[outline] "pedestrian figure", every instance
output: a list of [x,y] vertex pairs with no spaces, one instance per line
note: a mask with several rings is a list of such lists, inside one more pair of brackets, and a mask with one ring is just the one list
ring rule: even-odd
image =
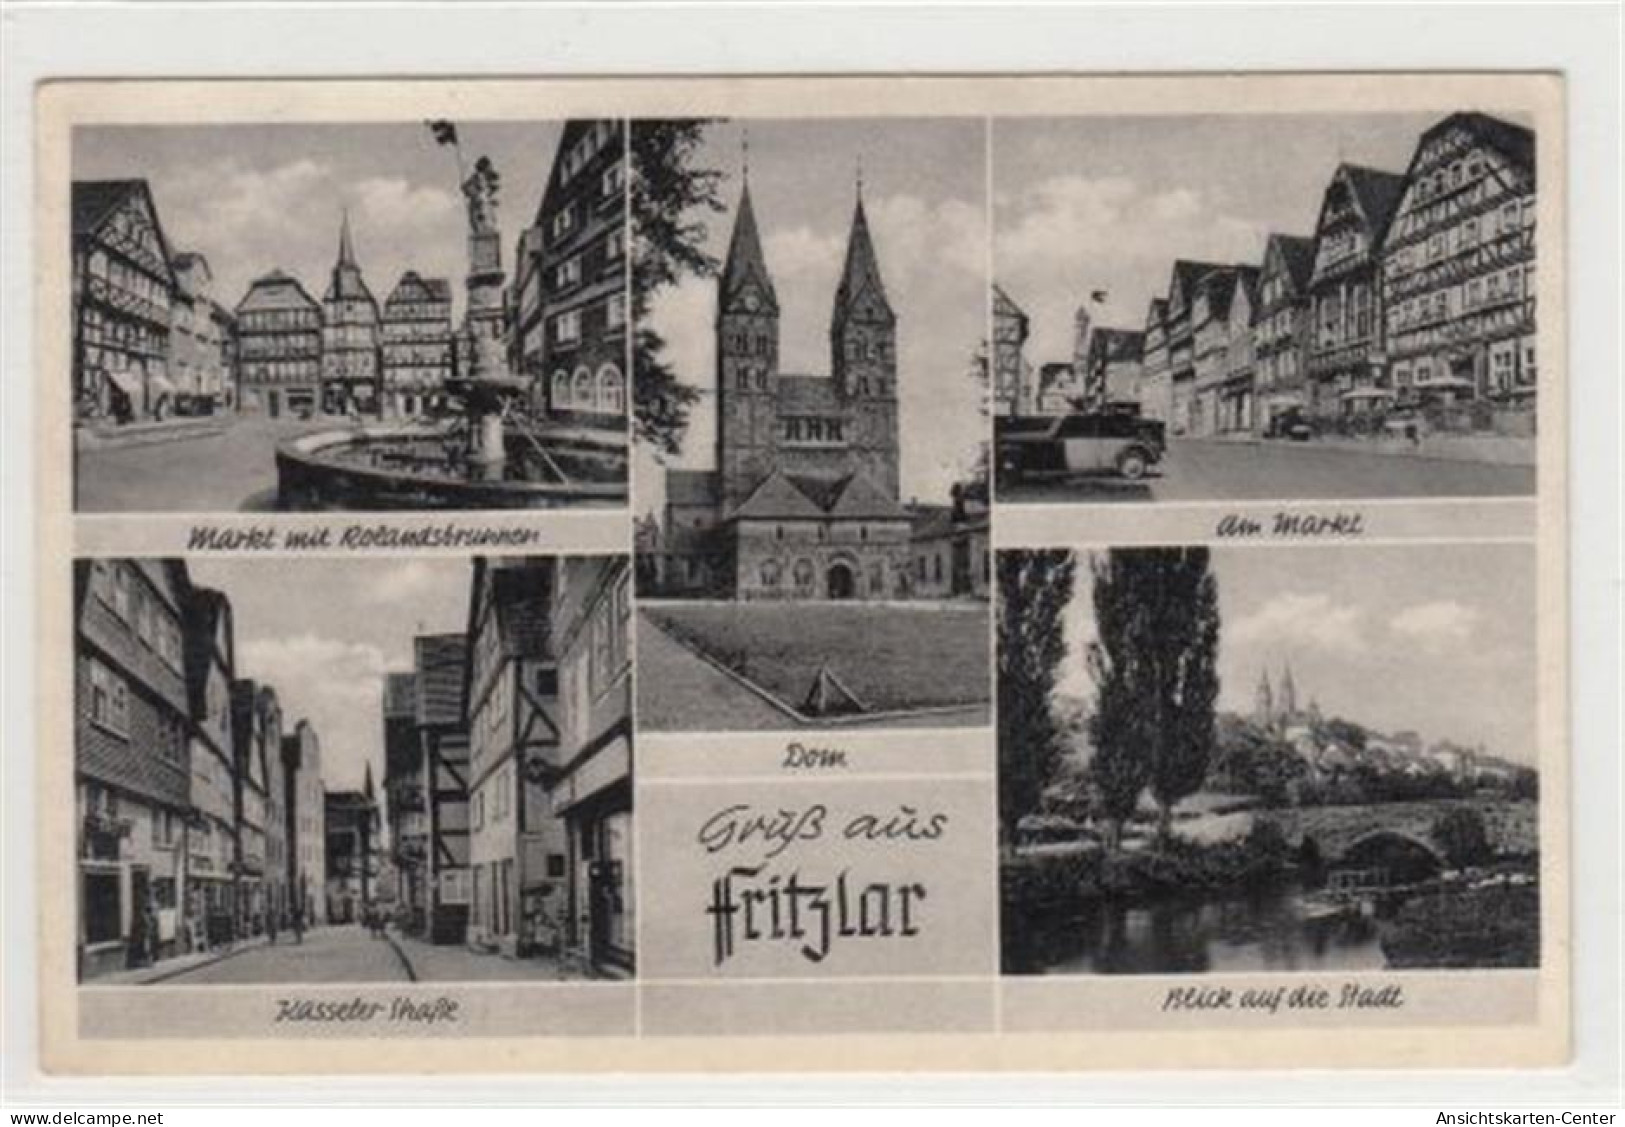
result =
[[296,944],[302,945],[302,941],[304,926],[303,911],[296,911],[292,917],[292,925]]
[[277,941],[278,921],[279,913],[273,910],[267,912],[267,923],[266,925],[269,945],[275,945]]
[[143,913],[146,949],[145,966],[157,963],[160,946],[158,919],[155,899],[149,894]]

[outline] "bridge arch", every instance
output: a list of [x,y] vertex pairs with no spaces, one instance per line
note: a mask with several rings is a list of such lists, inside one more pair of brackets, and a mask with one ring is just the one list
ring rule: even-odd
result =
[[1433,843],[1415,834],[1389,829],[1369,831],[1351,841],[1328,866],[1335,869],[1384,870],[1387,875],[1387,884],[1406,884],[1434,878],[1448,866],[1446,859]]

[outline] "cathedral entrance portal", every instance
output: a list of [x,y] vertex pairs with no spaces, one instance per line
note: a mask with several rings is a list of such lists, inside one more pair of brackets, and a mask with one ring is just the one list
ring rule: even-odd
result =
[[846,563],[838,562],[831,565],[827,574],[827,585],[829,597],[833,599],[849,599],[855,596],[855,575],[853,569]]

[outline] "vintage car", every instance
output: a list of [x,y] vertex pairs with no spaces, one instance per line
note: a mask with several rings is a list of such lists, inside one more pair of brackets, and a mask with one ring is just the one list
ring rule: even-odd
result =
[[1164,423],[1119,411],[1100,413],[1075,413],[1057,416],[1012,416],[996,418],[997,468],[1000,481],[1014,482],[1031,476],[1114,473],[1132,481],[1142,478],[1162,457],[1166,447]]
[[1313,438],[1316,432],[1313,424],[1295,407],[1272,416],[1262,433],[1265,438],[1284,438],[1296,441],[1307,441]]

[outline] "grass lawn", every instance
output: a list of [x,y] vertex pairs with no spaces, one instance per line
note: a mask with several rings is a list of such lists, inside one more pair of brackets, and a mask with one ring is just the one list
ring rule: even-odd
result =
[[669,633],[799,709],[823,664],[872,712],[978,704],[990,700],[989,618],[987,604],[900,604],[740,603],[671,603],[644,606],[644,614]]

